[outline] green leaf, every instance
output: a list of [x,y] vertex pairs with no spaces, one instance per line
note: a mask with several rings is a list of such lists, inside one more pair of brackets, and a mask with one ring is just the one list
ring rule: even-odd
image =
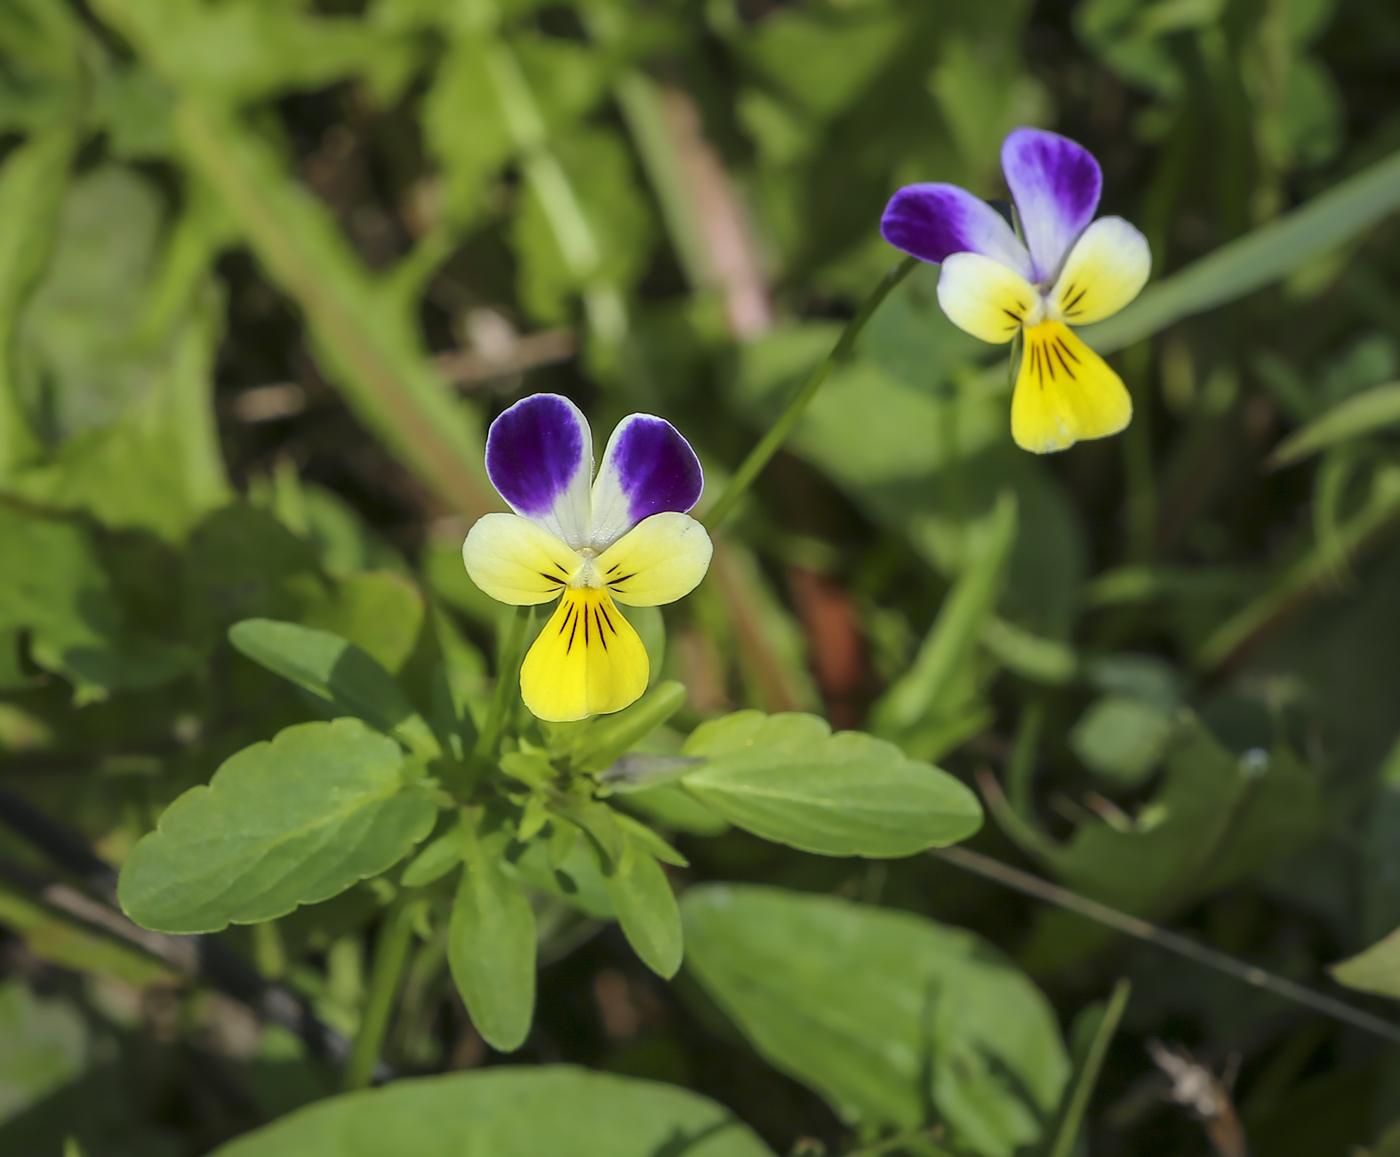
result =
[[694,835],[707,836],[721,835],[732,826],[676,783],[662,783],[657,786],[612,796],[614,803],[622,809],[635,812],[663,828]]
[[490,1045],[503,1052],[514,1051],[524,1042],[532,1022],[535,998],[536,940],[534,912],[518,880],[503,869],[502,858],[511,836],[503,826],[485,831],[486,814],[479,810],[463,822],[461,840],[465,865],[453,908],[449,931],[449,961],[452,974],[477,1030]]
[[1289,272],[1376,224],[1400,206],[1400,156],[1399,152],[1340,183],[1296,209],[1227,244],[1145,290],[1139,298],[1115,316],[1079,331],[1086,342],[1103,354],[1118,350],[1156,333],[1179,320],[1221,306],[1283,278]]
[[253,744],[224,762],[210,782],[183,793],[164,813],[157,829],[138,842],[122,869],[118,894],[124,911],[141,926],[161,931],[187,933],[219,931],[229,923],[257,923],[326,899],[392,866],[430,832],[437,812],[423,787],[406,782],[405,758],[399,745],[350,718],[287,727],[271,742]]
[[[184,221],[162,242],[163,199],[153,183],[129,168],[109,164],[92,170],[71,185],[64,198],[52,258],[25,311],[16,358],[16,382],[34,430],[49,449],[10,481],[13,490],[47,506],[88,511],[108,527],[148,529],[167,539],[181,540],[204,515],[229,499],[212,411],[212,362],[222,328],[222,305],[204,271],[213,251],[203,247],[172,308],[153,314],[174,268],[186,262]],[[114,217],[126,223],[122,231],[110,228]]]
[[[255,67],[269,63],[254,38],[272,30],[277,59],[298,78],[341,76],[381,43],[379,32],[354,20],[313,20],[298,13],[285,14],[290,35],[276,19],[265,29],[244,19],[245,6],[179,5],[181,27],[172,29],[165,9],[127,0],[104,0],[101,12],[128,36],[136,52],[179,91],[174,125],[183,157],[202,181],[215,190],[273,280],[301,306],[320,362],[360,418],[433,490],[458,509],[477,516],[493,508],[484,479],[482,439],[470,412],[445,390],[424,354],[413,302],[397,280],[374,277],[357,258],[327,207],[285,170],[273,147],[208,91],[226,85],[258,90],[267,77],[230,75],[239,52],[253,54]],[[202,52],[218,56],[207,77],[196,62]],[[199,52],[186,52],[181,45],[198,40]]]
[[6,563],[0,570],[0,627],[28,630],[31,657],[42,667],[73,680],[80,700],[96,699],[113,690],[150,688],[165,683],[188,668],[195,656],[187,650],[133,631],[108,574],[101,564],[93,537],[82,525],[66,520],[26,517],[0,507],[0,556]]
[[669,680],[659,684],[633,705],[612,715],[595,717],[576,738],[572,754],[574,765],[583,771],[596,772],[605,770],[621,756],[668,721],[686,701],[686,687],[677,681]]
[[[423,129],[428,146],[444,167],[446,209],[460,223],[469,224],[486,209],[488,184],[514,152],[514,144],[491,79],[487,37],[469,27],[458,30],[438,67],[436,78],[423,103]],[[462,109],[472,109],[471,132],[462,131]]]
[[422,887],[442,877],[462,863],[466,852],[462,827],[459,822],[442,835],[428,843],[406,867],[400,877],[401,886],[411,888]]
[[600,863],[608,898],[627,939],[642,961],[661,977],[670,978],[679,969],[684,951],[680,915],[675,896],[663,869],[646,846],[629,831],[622,855],[608,868]]
[[333,633],[361,648],[391,674],[400,673],[417,645],[425,616],[423,596],[413,582],[404,576],[387,571],[371,571],[347,576],[338,582],[331,600],[312,609],[302,620],[305,626]]
[[1071,1157],[1089,1101],[1099,1077],[1106,1054],[1126,1008],[1131,989],[1130,981],[1119,979],[1109,1001],[1096,1003],[1083,1011],[1076,1019],[1072,1036],[1075,1074],[1059,1114],[1054,1143],[1048,1157]]
[[1360,991],[1400,999],[1400,929],[1398,929],[1357,955],[1329,966],[1328,970],[1339,983]]
[[973,934],[914,916],[827,897],[752,886],[700,885],[686,891],[682,903],[689,969],[767,1061],[820,1093],[847,1122],[912,1129],[929,1123],[931,1106],[961,1147],[985,1157],[1005,1157],[1043,1137],[1044,1123],[1059,1101],[1069,1075],[1068,1061],[1050,1005],[1024,975]]
[[320,88],[362,72],[381,93],[394,91],[412,62],[412,45],[401,36],[362,20],[314,17],[295,4],[241,3],[211,7],[183,0],[155,5],[134,0],[103,0],[96,8],[141,45],[170,80],[231,107],[297,88]]
[[393,676],[360,647],[329,632],[295,624],[264,619],[251,619],[235,624],[229,631],[230,642],[247,657],[339,708],[400,739],[414,751],[429,758],[439,755],[437,743],[425,721],[417,714]]
[[7,0],[0,23],[0,52],[7,64],[0,78],[0,131],[7,133],[49,130],[58,123],[76,123],[82,112],[85,85],[82,74],[85,54],[82,23],[77,13],[63,5],[56,5],[43,0]]
[[723,1106],[682,1088],[566,1066],[506,1066],[470,1073],[398,1080],[382,1088],[329,1098],[218,1148],[213,1157],[471,1157],[774,1157],[756,1135]]
[[[513,859],[506,859],[506,870],[513,872],[528,886],[558,897],[587,915],[600,920],[611,920],[617,918],[610,901],[594,847],[570,824],[561,833],[556,832],[549,840],[542,836],[528,842]],[[562,835],[561,843],[567,841],[567,851],[552,859],[550,843]]]
[[617,863],[625,852],[626,837],[611,807],[606,804],[555,790],[549,794],[547,801],[549,809],[586,832],[601,854],[605,869]]
[[557,153],[538,152],[524,165],[529,181],[512,233],[519,262],[519,295],[526,308],[544,323],[566,322],[571,294],[596,288],[629,285],[642,275],[652,249],[655,230],[648,204],[634,177],[632,160],[622,139],[610,129],[580,125],[552,143]]
[[0,231],[0,456],[0,482],[8,483],[13,469],[31,460],[40,448],[20,408],[14,375],[13,343],[20,312],[41,275],[53,244],[55,225],[74,152],[78,144],[77,133],[65,126],[35,136],[9,153],[0,169],[0,220],[10,226]]
[[0,985],[0,1038],[7,1043],[0,1055],[0,1121],[6,1121],[80,1076],[90,1063],[88,1031],[80,1014],[66,1000],[37,998],[22,979],[15,978]]
[[1080,760],[1091,770],[1117,786],[1130,788],[1141,784],[1158,764],[1170,741],[1173,727],[1171,714],[1155,704],[1124,695],[1108,695],[1095,700],[1076,723],[1069,736],[1070,745]]
[[956,680],[971,657],[981,633],[995,608],[1008,558],[1017,534],[1017,502],[1009,490],[1000,496],[985,528],[970,547],[967,562],[942,607],[908,673],[898,680],[873,711],[877,731],[892,735],[913,727],[925,718],[947,712]]
[[[1065,886],[1124,911],[1160,919],[1196,897],[1224,888],[1317,838],[1327,821],[1320,778],[1284,747],[1251,751],[1241,757],[1224,748],[1198,721],[1184,717],[1167,752],[1161,789],[1133,816],[1116,826],[1096,819],[1084,822],[1066,846],[1037,849]],[[1020,960],[1033,971],[1057,968],[1112,939],[1112,933],[1075,917],[1052,911],[1045,915]]]
[[896,857],[965,839],[981,826],[981,808],[970,790],[935,766],[909,759],[894,745],[859,732],[830,733],[828,723],[812,715],[791,713],[768,716],[756,711],[744,711],[702,724],[685,743],[683,755],[704,757],[707,762],[683,777],[682,786],[721,817],[760,836],[822,855]]
[[27,949],[40,959],[73,971],[108,976],[138,989],[159,983],[175,983],[179,975],[167,961],[148,955],[127,941],[97,931],[15,889],[0,886],[0,923],[22,939]]
[[1333,407],[1280,443],[1270,456],[1269,463],[1276,468],[1293,464],[1323,449],[1400,423],[1400,383],[1389,383],[1353,396]]

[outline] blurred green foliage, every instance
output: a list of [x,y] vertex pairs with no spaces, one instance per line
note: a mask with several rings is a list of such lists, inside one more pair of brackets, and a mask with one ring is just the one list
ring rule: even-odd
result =
[[[1394,433],[1400,360],[1400,14],[1388,0],[577,0],[0,0],[0,1071],[0,1151],[29,1157],[272,1153],[691,1154],[1178,1155],[1210,1153],[1206,1130],[1159,1094],[1145,1040],[1181,1042],[1218,1075],[1234,1056],[1233,1107],[1261,1157],[1381,1157],[1395,1148],[1400,1082],[1393,1046],[911,852],[957,839],[1034,866],[1066,887],[1303,982],[1396,994],[1400,880],[1400,465]],[[547,388],[578,399],[600,430],[633,409],[667,415],[701,452],[714,496],[896,257],[876,233],[884,201],[902,183],[946,180],[998,198],[1000,139],[1020,123],[1057,128],[1102,159],[1106,207],[1144,228],[1156,276],[1138,303],[1093,333],[1134,391],[1136,419],[1122,437],[1037,460],[1011,446],[1005,359],[945,321],[926,266],[895,290],[718,540],[711,576],[684,603],[635,617],[654,666],[649,698],[611,721],[543,728],[512,715],[498,799],[433,819],[482,740],[515,620],[467,580],[457,551],[470,520],[499,506],[480,465],[486,422],[515,396]],[[188,941],[122,924],[108,878],[34,837],[33,809],[123,871],[126,913]],[[299,1000],[341,1043],[319,1051],[262,999]],[[340,1067],[370,1079],[377,1022],[388,1088],[333,1097]],[[1120,975],[1134,982],[1126,1008],[1099,1005]],[[381,983],[395,951],[407,961],[401,986]],[[978,834],[976,784],[993,819]]]

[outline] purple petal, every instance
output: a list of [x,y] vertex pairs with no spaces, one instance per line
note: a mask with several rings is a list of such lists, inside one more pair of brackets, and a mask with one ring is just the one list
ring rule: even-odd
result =
[[1053,280],[1071,246],[1092,219],[1100,197],[1102,178],[1100,167],[1092,155],[1079,144],[1057,134],[1022,127],[1009,134],[1002,146],[1002,164],[1005,177],[1013,196],[1034,265],[1034,281],[1044,284]]
[[669,422],[651,415],[635,414],[621,421],[610,438],[593,490],[593,544],[600,552],[645,518],[664,511],[687,512],[697,503],[703,489],[703,473],[698,459],[688,442]]
[[576,406],[563,396],[541,393],[524,398],[499,415],[489,430],[486,451],[486,470],[495,488],[516,513],[531,519],[576,548],[587,544],[590,530],[589,491],[592,469],[592,440],[588,423]]
[[891,245],[924,261],[941,264],[947,256],[959,252],[974,252],[989,257],[1029,278],[1031,274],[1030,256],[1004,218],[990,205],[963,189],[949,184],[933,183],[907,186],[897,191],[891,199],[882,217],[881,234]]

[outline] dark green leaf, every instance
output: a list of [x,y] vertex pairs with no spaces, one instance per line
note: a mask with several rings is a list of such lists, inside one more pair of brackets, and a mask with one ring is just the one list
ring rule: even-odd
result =
[[438,754],[436,740],[393,677],[364,650],[340,636],[296,624],[263,619],[250,619],[233,625],[228,638],[238,650],[263,666],[345,711],[402,740],[407,746],[428,758]]
[[917,917],[827,897],[752,886],[702,885],[687,890],[682,903],[689,969],[768,1061],[821,1093],[846,1121],[911,1129],[930,1122],[930,1107],[949,1126],[958,1145],[983,1157],[1006,1157],[1041,1138],[1069,1077],[1069,1065],[1049,1003],[1020,972],[972,934]]

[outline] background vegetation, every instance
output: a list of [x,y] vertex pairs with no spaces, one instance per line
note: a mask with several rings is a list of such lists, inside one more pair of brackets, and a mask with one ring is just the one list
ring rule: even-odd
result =
[[[243,747],[326,711],[232,648],[228,626],[253,616],[293,621],[353,638],[424,704],[439,660],[473,712],[488,699],[502,614],[465,577],[458,550],[471,519],[499,506],[480,467],[484,424],[524,391],[565,392],[604,430],[634,409],[665,414],[702,453],[712,497],[896,257],[875,229],[885,200],[901,183],[941,179],[1003,197],[996,157],[1007,129],[1037,123],[1081,140],[1104,164],[1104,209],[1135,221],[1152,241],[1155,285],[1094,337],[1130,383],[1138,413],[1125,435],[1039,461],[1010,444],[1006,360],[942,319],[927,266],[897,288],[719,539],[709,579],[666,615],[664,670],[687,694],[653,751],[727,710],[804,711],[875,734],[979,787],[992,818],[968,846],[1270,972],[1347,997],[1324,972],[1400,925],[1400,291],[1400,10],[1386,0],[579,0],[90,0],[0,0],[0,1151],[25,1157],[199,1154],[337,1090],[347,1045],[365,1018],[370,960],[392,931],[393,874],[280,918],[196,939],[142,934],[115,915],[112,873],[174,798]],[[776,1153],[1123,1154],[1240,1154],[1236,1117],[1261,1157],[1399,1153],[1400,1071],[1393,1042],[925,855],[885,861],[810,856],[739,830],[675,792],[641,813],[678,846],[688,964],[671,984],[647,972],[614,924],[541,891],[538,1012],[524,1048],[501,1056],[475,1030],[448,976],[440,896],[416,927],[380,1077],[566,1062],[690,1088],[738,1115]],[[503,1083],[459,1095],[460,1128],[508,1113],[540,1129],[523,1153],[559,1153],[591,1093]],[[1370,992],[1400,992],[1400,950],[1380,947],[1341,975]],[[1178,1105],[1163,1070],[1199,1062],[1224,1101]],[[411,1113],[379,1122],[387,1144],[425,1126]],[[703,1126],[714,1104],[676,1100],[674,1118]],[[284,1150],[340,1155],[323,1131]]]

